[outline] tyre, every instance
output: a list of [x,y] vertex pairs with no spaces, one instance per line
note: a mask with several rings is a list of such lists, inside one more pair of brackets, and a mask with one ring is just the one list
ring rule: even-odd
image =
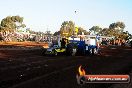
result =
[[58,54],[56,50],[52,51],[54,52],[54,56],[57,56]]
[[74,55],[73,50],[74,45],[72,43],[68,43],[70,44],[67,44],[66,51],[66,55],[70,56]]
[[91,48],[89,51],[90,56],[91,54],[92,56],[93,51]]
[[51,52],[54,52],[52,54],[53,56],[57,56],[58,54],[58,53],[55,49]]
[[72,54],[70,55],[75,56],[77,51],[78,50],[74,49],[72,50]]
[[98,54],[97,48],[94,48],[93,53],[94,54]]
[[98,52],[96,48],[93,48],[89,50],[89,54],[92,55],[94,55],[98,53]]

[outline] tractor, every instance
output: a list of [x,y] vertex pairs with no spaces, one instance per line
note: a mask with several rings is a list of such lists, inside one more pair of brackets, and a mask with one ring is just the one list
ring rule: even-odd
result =
[[68,38],[70,39],[62,38],[61,41],[59,37],[58,40],[58,45],[54,45],[51,47],[45,50],[44,55],[56,55],[54,56],[61,55],[73,56],[78,55],[94,55],[98,53],[97,39],[96,36],[87,36],[83,39],[79,38]]

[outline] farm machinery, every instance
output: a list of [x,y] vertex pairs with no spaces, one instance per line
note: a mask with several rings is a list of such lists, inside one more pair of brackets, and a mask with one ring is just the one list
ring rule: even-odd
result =
[[79,37],[81,38],[70,38],[72,37],[68,38],[58,38],[58,44],[54,44],[49,48],[46,49],[43,54],[46,55],[54,55],[56,56],[61,54],[62,55],[72,56],[79,55],[94,55],[98,53],[98,47],[99,49],[98,44],[98,40],[96,36],[92,36],[88,35],[83,38]]

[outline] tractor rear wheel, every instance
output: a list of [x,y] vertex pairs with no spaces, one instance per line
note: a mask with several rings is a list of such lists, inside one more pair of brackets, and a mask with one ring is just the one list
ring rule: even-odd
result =
[[96,48],[92,48],[93,49],[90,49],[89,53],[91,54],[89,55],[93,55],[97,54],[97,49]]
[[98,53],[97,48],[94,48],[93,53],[94,55]]
[[74,44],[73,43],[69,43],[68,45],[67,43],[66,51],[66,55],[71,56],[76,55],[74,53],[75,49],[74,48]]

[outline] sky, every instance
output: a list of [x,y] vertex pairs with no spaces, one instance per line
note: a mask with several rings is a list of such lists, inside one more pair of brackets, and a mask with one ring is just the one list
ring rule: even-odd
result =
[[[102,28],[108,28],[110,24],[115,22],[120,21],[124,22],[126,26],[124,30],[127,31],[129,31],[132,35],[132,27],[131,23],[132,19],[132,0],[1,0],[0,3],[0,21],[4,18],[8,16],[13,16],[18,15],[22,17],[24,17],[24,23],[26,24],[26,28],[29,28],[35,31],[40,31],[44,32],[47,31],[47,30],[52,32],[53,34],[55,31],[59,31],[59,30],[61,26],[62,22],[67,21],[73,21],[76,25],[77,26],[83,27],[84,29],[88,31],[92,26],[99,26]],[[76,14],[75,12],[76,10]]]

